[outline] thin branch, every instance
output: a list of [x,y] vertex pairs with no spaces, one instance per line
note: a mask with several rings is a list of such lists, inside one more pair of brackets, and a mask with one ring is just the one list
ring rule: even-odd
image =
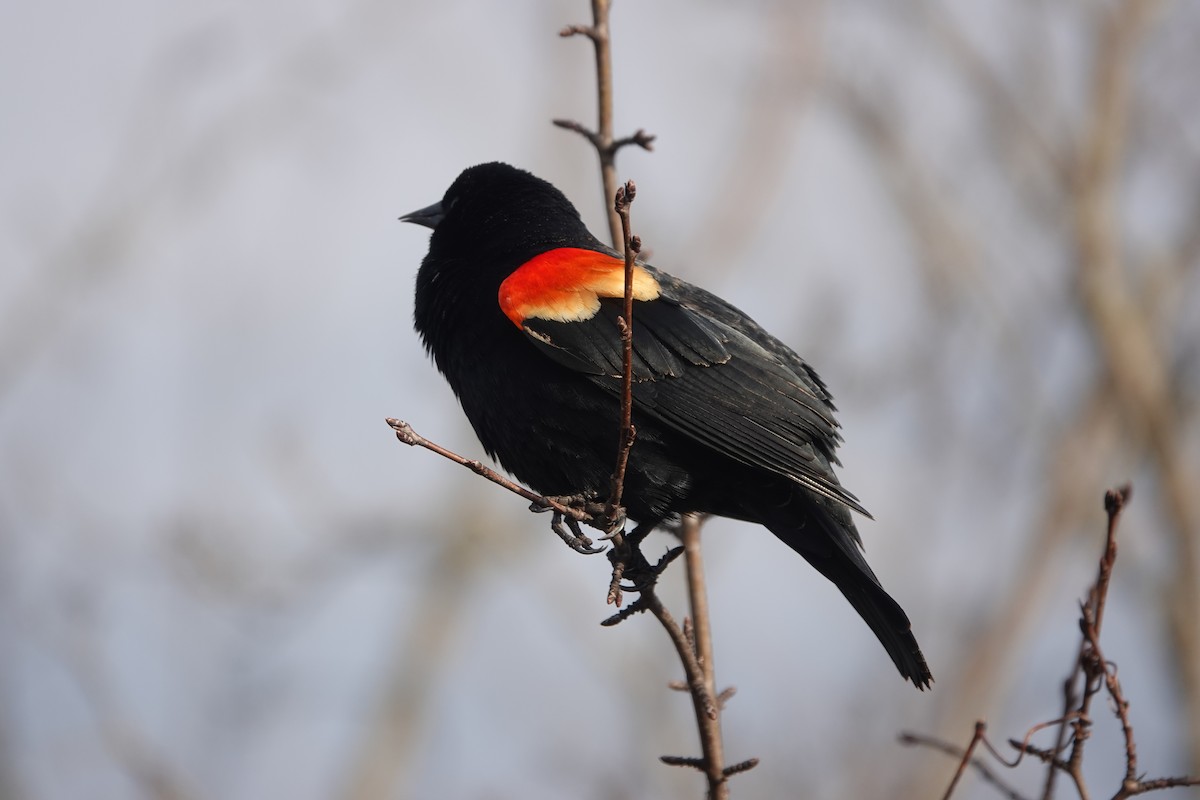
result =
[[[1066,762],[1056,756],[1056,751],[1035,746],[1027,741],[1019,742],[1014,739],[1010,739],[1008,744],[1018,750],[1017,764],[1027,754],[1033,756],[1045,764],[1054,766],[1065,771],[1067,767]],[[1010,763],[1000,758],[1002,764],[1007,767],[1013,767],[1016,763]]]
[[618,320],[622,345],[623,365],[620,424],[616,465],[612,476],[610,498],[605,513],[605,523],[610,526],[615,525],[620,512],[624,480],[630,452],[636,433],[632,421],[632,376],[633,370],[632,353],[633,331],[633,282],[635,259],[641,248],[640,238],[632,235],[629,208],[636,196],[636,185],[631,179],[615,193],[614,208],[619,217],[624,247],[624,283],[623,314]]
[[[924,745],[961,758],[958,771],[944,798],[949,798],[968,762],[974,765],[984,777],[998,786],[1012,799],[1020,796],[1002,784],[971,756],[978,743],[982,742],[998,761],[1010,768],[1016,767],[1027,753],[1047,765],[1047,777],[1041,797],[1048,800],[1052,799],[1056,776],[1062,771],[1072,778],[1080,800],[1089,800],[1090,794],[1083,776],[1083,760],[1086,741],[1090,738],[1092,723],[1089,713],[1093,696],[1106,689],[1121,727],[1126,750],[1126,768],[1121,784],[1111,800],[1120,800],[1160,789],[1200,785],[1200,778],[1182,777],[1143,779],[1138,776],[1137,748],[1127,700],[1118,679],[1116,666],[1105,658],[1100,643],[1101,625],[1118,548],[1116,538],[1120,516],[1132,493],[1129,484],[1105,493],[1104,503],[1107,516],[1105,548],[1099,562],[1097,577],[1081,607],[1080,631],[1082,635],[1074,666],[1064,684],[1065,710],[1061,718],[1033,726],[1022,741],[1009,740],[1009,744],[1018,751],[1017,759],[1010,763],[999,754],[986,738],[982,721],[976,723],[975,737],[965,751],[935,739],[907,733],[901,736],[902,743]],[[1058,734],[1054,748],[1046,749],[1029,744],[1035,732],[1057,725]],[[1076,692],[1077,684],[1082,684],[1082,691]],[[1070,755],[1062,757],[1069,745]]]
[[[1082,772],[1082,764],[1086,742],[1090,737],[1092,723],[1089,715],[1092,699],[1098,693],[1107,669],[1098,649],[1098,640],[1113,567],[1117,551],[1115,538],[1119,517],[1132,492],[1131,486],[1126,485],[1106,493],[1104,502],[1107,515],[1106,546],[1099,563],[1097,578],[1082,609],[1081,628],[1083,634],[1080,644],[1075,667],[1068,679],[1065,690],[1068,704],[1074,699],[1078,702],[1071,725],[1074,735],[1064,771],[1072,778],[1082,798],[1086,800],[1088,794]],[[1049,769],[1046,786],[1048,792],[1053,789],[1054,781],[1053,776],[1059,771],[1053,763]],[[1077,676],[1082,678],[1082,696],[1075,699],[1073,691]],[[1067,726],[1065,719],[1059,733],[1059,742],[1063,743]],[[1069,707],[1065,718],[1072,713]]]
[[665,764],[671,766],[678,766],[694,768],[702,772],[706,769],[704,760],[700,758],[679,756],[664,755],[660,757],[660,761]]
[[[620,149],[631,144],[651,151],[654,137],[640,128],[631,136],[613,139],[612,68],[609,18],[610,0],[592,0],[593,23],[589,26],[571,24],[560,31],[561,37],[584,35],[593,42],[596,58],[598,125],[594,131],[573,120],[553,119],[554,125],[578,133],[590,142],[599,157],[605,202],[614,199],[608,213],[611,241],[625,256],[625,269],[623,314],[618,321],[622,343],[623,365],[621,403],[621,427],[609,501],[603,518],[606,524],[614,527],[620,515],[623,487],[631,447],[636,434],[632,421],[633,341],[633,274],[636,255],[641,249],[641,241],[630,232],[629,207],[636,195],[636,185],[630,180],[621,189],[616,186],[615,156]],[[700,518],[685,514],[681,528],[686,560],[692,623],[686,632],[676,625],[654,592],[654,583],[663,564],[650,570],[647,584],[639,587],[640,597],[632,605],[604,622],[613,625],[644,609],[653,612],[670,635],[683,663],[696,712],[703,757],[697,760],[679,757],[664,758],[664,763],[696,766],[704,771],[709,781],[709,798],[727,798],[727,777],[754,767],[755,759],[725,768],[719,723],[719,705],[732,694],[724,693],[718,702],[712,667],[712,642],[699,541]],[[622,579],[629,576],[631,569],[645,573],[644,559],[638,550],[639,542],[614,538],[613,569],[607,601],[620,605]]]
[[[399,441],[410,446],[418,446],[431,451],[465,467],[494,483],[530,501],[534,510],[552,510],[555,514],[551,527],[572,549],[585,554],[600,553],[604,548],[596,548],[588,537],[584,536],[578,526],[580,522],[600,528],[593,504],[589,505],[584,498],[573,498],[578,504],[566,504],[560,499],[540,495],[508,479],[476,460],[466,458],[417,434],[407,422],[393,418],[387,418],[386,422],[391,427]],[[571,531],[561,527],[564,517]]]
[[703,720],[714,719],[717,715],[715,700],[708,692],[704,680],[704,674],[697,657],[682,629],[662,603],[653,588],[643,592],[639,598],[647,610],[659,620],[674,644],[684,669],[687,683],[693,698],[698,722],[703,726]]
[[613,91],[610,30],[609,22],[610,0],[591,0],[593,25],[569,25],[558,31],[561,37],[584,35],[594,44],[597,84],[597,127],[594,131],[575,121],[562,119],[552,120],[555,126],[581,134],[593,146],[599,159],[602,180],[604,201],[606,206],[611,240],[614,247],[620,247],[623,240],[621,223],[617,210],[609,204],[618,190],[615,161],[616,153],[625,146],[636,145],[650,151],[655,137],[638,128],[634,135],[613,140]]
[[1133,729],[1128,714],[1128,703],[1124,698],[1114,667],[1105,660],[1099,644],[1098,632],[1090,617],[1090,610],[1085,606],[1084,615],[1083,630],[1094,666],[1092,668],[1102,671],[1104,683],[1114,703],[1114,711],[1121,724],[1126,748],[1126,772],[1123,780],[1126,785],[1137,783],[1137,766],[1136,743],[1133,734]]
[[[692,624],[685,630],[676,625],[655,594],[654,586],[662,566],[647,569],[636,532],[629,537],[614,536],[614,550],[608,555],[614,566],[607,600],[619,605],[623,580],[634,572],[644,575],[637,602],[604,622],[613,625],[644,609],[653,612],[670,635],[683,663],[696,714],[703,756],[699,759],[671,757],[663,762],[702,768],[708,780],[710,800],[728,797],[727,778],[756,766],[756,758],[725,768],[719,721],[719,708],[733,693],[723,693],[718,701],[714,677],[711,633],[699,537],[700,517],[685,514],[680,528],[686,559]],[[631,144],[651,151],[654,137],[640,128],[631,136],[614,140],[612,118],[612,79],[609,0],[592,0],[593,25],[570,25],[560,31],[560,36],[586,35],[593,43],[596,56],[598,124],[595,132],[572,120],[555,119],[553,124],[586,137],[598,154],[605,200],[614,199],[608,215],[612,244],[625,254],[624,307],[619,323],[623,357],[621,424],[617,458],[604,520],[610,526],[615,526],[620,510],[624,479],[635,432],[632,420],[633,269],[636,255],[641,249],[640,240],[630,232],[629,209],[637,189],[631,180],[622,188],[616,188],[615,156],[620,149]]]
[[386,422],[394,431],[398,440],[407,445],[422,447],[463,466],[504,488],[543,508],[553,510],[581,522],[590,522],[590,516],[583,510],[571,507],[551,498],[540,495],[506,478],[488,467],[478,460],[468,459],[421,436],[405,421],[387,417]]
[[[681,520],[679,532],[684,548],[686,572],[696,656],[703,673],[705,691],[717,710],[721,708],[722,700],[717,696],[710,620],[700,539],[701,518],[695,514],[684,514]],[[701,745],[709,768],[707,772],[711,791],[727,774],[721,769],[724,759],[719,715],[715,712],[709,719],[696,718],[700,727]]]
[[756,757],[752,757],[736,764],[725,767],[722,773],[725,778],[751,770],[759,764],[759,759]]
[[[598,552],[579,528],[581,522],[603,530],[613,546],[608,555],[613,566],[607,601],[620,607],[622,590],[638,592],[638,599],[601,623],[609,627],[645,610],[653,614],[667,632],[683,664],[686,680],[683,685],[692,697],[702,748],[701,758],[666,756],[663,763],[699,768],[707,777],[709,800],[728,799],[727,778],[753,768],[759,761],[753,758],[726,767],[724,763],[719,722],[719,709],[732,695],[732,689],[716,694],[710,625],[699,542],[700,516],[685,514],[680,532],[684,545],[669,551],[652,567],[641,553],[640,544],[652,526],[643,525],[626,535],[623,530],[624,514],[621,504],[631,448],[637,433],[632,423],[633,350],[633,277],[641,240],[630,231],[629,207],[636,195],[636,186],[631,180],[618,190],[615,177],[615,155],[624,146],[635,145],[650,150],[654,137],[639,128],[632,136],[612,139],[612,83],[607,0],[592,0],[593,25],[569,25],[560,31],[561,37],[584,35],[593,42],[596,52],[598,100],[598,129],[593,131],[571,120],[554,120],[554,124],[582,135],[592,144],[599,156],[606,203],[613,198],[609,213],[611,241],[625,253],[623,313],[618,319],[623,357],[619,444],[607,504],[600,505],[590,496],[564,498],[544,497],[498,474],[477,460],[467,459],[418,435],[407,423],[392,418],[387,420],[400,442],[428,449],[467,468],[533,503],[532,510],[553,510],[555,532],[579,552]],[[654,591],[659,574],[675,557],[687,552],[689,595],[693,615],[679,626]]]
[[1200,786],[1200,779],[1187,776],[1160,778],[1151,780],[1139,781],[1136,787],[1124,786],[1120,792],[1114,796],[1113,800],[1118,800],[1158,790],[1196,786]]
[[1008,739],[1008,744],[1019,752],[1014,761],[1010,762],[999,754],[985,738],[985,744],[994,757],[1007,767],[1014,768],[1019,765],[1025,754],[1032,755],[1047,764],[1054,764],[1065,770],[1067,765],[1057,756],[1064,749],[1065,743],[1059,743],[1054,750],[1046,750],[1032,745],[1030,741],[1034,734],[1044,729],[1054,726],[1064,727],[1064,723],[1077,716],[1073,713],[1061,718],[1040,723],[1031,727],[1026,733],[1024,738],[1021,742],[1014,739]]
[[[920,746],[927,747],[957,758],[962,758],[965,752],[963,748],[934,737],[908,732],[899,735],[899,742],[908,746]],[[986,781],[996,787],[1006,797],[1010,800],[1028,800],[1023,795],[1003,781],[986,763],[979,758],[970,758],[969,763],[979,774]]]
[[967,766],[971,761],[975,749],[983,738],[986,731],[986,721],[980,720],[975,723],[973,737],[964,752],[954,775],[944,795],[942,800],[950,800],[951,797]]
[[1104,501],[1107,518],[1106,541],[1105,551],[1099,564],[1097,582],[1089,597],[1095,634],[1097,639],[1101,627],[1112,571],[1117,554],[1116,533],[1120,514],[1132,495],[1132,487],[1128,484],[1106,492]]
[[[669,635],[684,667],[687,685],[692,698],[695,717],[701,740],[702,757],[698,759],[687,759],[685,764],[704,771],[708,784],[708,800],[726,800],[729,796],[727,782],[729,775],[752,768],[757,761],[743,769],[727,772],[723,760],[720,737],[719,712],[715,696],[709,691],[705,672],[694,649],[686,636],[651,588],[639,597],[639,602],[644,602],[645,608],[657,618]],[[685,763],[678,757],[663,758],[664,763]]]
[[657,137],[652,134],[648,134],[644,129],[638,128],[633,135],[619,138],[614,140],[611,144],[611,148],[614,154],[626,146],[635,145],[645,150],[649,151],[653,151],[653,142]]

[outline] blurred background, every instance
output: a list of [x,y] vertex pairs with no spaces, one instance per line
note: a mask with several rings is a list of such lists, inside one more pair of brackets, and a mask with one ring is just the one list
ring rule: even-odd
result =
[[[501,158],[561,186],[602,237],[605,223],[594,153],[551,117],[595,123],[592,47],[555,32],[591,18],[583,0],[177,3],[48,1],[0,7],[0,709],[0,798],[697,798],[701,777],[657,763],[658,755],[698,753],[689,699],[664,687],[681,673],[664,633],[647,617],[602,630],[608,561],[570,553],[520,501],[436,456],[399,445],[382,420],[393,415],[462,454],[481,450],[411,329],[412,286],[428,234],[395,218],[436,200],[465,165]],[[617,135],[642,127],[658,136],[654,153],[623,150],[618,172],[640,186],[633,221],[657,265],[725,296],[805,355],[833,388],[846,434],[843,480],[876,516],[860,524],[872,565],[911,616],[938,683],[924,694],[901,682],[876,640],[835,590],[763,529],[717,520],[705,528],[719,682],[740,688],[725,714],[726,755],[763,761],[733,784],[737,798],[940,797],[956,760],[896,743],[905,728],[966,744],[979,717],[997,743],[1061,712],[1061,685],[1078,649],[1077,611],[1102,549],[1104,489],[1133,480],[1103,639],[1130,699],[1142,770],[1153,776],[1200,770],[1200,277],[1200,4],[1142,0],[624,2],[613,11]],[[1098,700],[1086,771],[1099,795],[1114,793],[1125,765],[1119,726]],[[1043,772],[1025,765],[1004,777],[1035,795]],[[663,597],[682,616],[683,586],[670,574]],[[999,796],[971,775],[955,797]]]

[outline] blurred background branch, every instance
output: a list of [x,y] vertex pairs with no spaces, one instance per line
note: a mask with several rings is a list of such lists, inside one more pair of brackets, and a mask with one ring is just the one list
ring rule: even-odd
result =
[[[1100,639],[1111,581],[1118,552],[1117,535],[1120,518],[1131,497],[1132,487],[1126,485],[1106,492],[1104,506],[1107,517],[1105,544],[1100,557],[1097,577],[1079,606],[1082,613],[1077,625],[1082,635],[1071,671],[1063,684],[1064,705],[1061,717],[1032,726],[1021,741],[1010,738],[1007,743],[1018,752],[1011,762],[998,752],[986,736],[986,722],[975,722],[975,733],[968,746],[961,749],[937,739],[909,733],[900,735],[900,741],[909,745],[926,746],[959,758],[959,765],[944,795],[945,800],[952,796],[967,766],[974,768],[981,777],[1004,796],[1018,800],[1022,797],[992,770],[984,759],[972,757],[981,741],[1002,767],[1017,768],[1027,754],[1041,763],[1045,773],[1045,786],[1039,797],[1049,800],[1055,796],[1056,780],[1062,772],[1073,782],[1077,796],[1084,800],[1092,796],[1084,770],[1085,748],[1093,736],[1092,700],[1104,692],[1123,737],[1125,773],[1109,777],[1113,800],[1120,800],[1155,791],[1200,785],[1200,778],[1184,776],[1149,778],[1139,768],[1139,750],[1131,721],[1130,704],[1118,678],[1118,665],[1101,650]],[[1030,743],[1036,734],[1047,729],[1057,732],[1054,746],[1048,748]]]

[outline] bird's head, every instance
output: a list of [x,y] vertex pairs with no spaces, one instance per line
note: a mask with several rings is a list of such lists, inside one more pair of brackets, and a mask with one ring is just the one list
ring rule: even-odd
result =
[[587,230],[577,211],[565,195],[551,184],[525,171],[501,162],[490,162],[468,168],[461,173],[438,202],[403,216],[401,220],[431,228],[430,252],[446,258],[500,258],[516,265],[541,252],[569,244],[575,246],[585,243],[604,248]]

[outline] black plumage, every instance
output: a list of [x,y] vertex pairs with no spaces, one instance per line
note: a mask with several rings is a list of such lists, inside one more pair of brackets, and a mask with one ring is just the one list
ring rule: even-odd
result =
[[[867,514],[856,498],[842,487],[833,469],[840,437],[830,394],[816,372],[793,351],[723,299],[644,264],[657,286],[656,298],[634,303],[634,421],[638,434],[630,455],[624,498],[630,518],[653,525],[682,512],[705,512],[762,524],[834,582],[876,634],[904,677],[923,689],[932,679],[903,610],[882,588],[864,558],[850,510]],[[617,321],[621,300],[607,288],[589,295],[584,277],[579,301],[570,296],[536,314],[537,294],[527,296],[535,311],[514,323],[497,301],[502,283],[532,259],[564,247],[609,255],[618,270],[617,255],[588,232],[571,203],[553,185],[508,165],[493,163],[469,168],[450,186],[441,202],[403,218],[432,228],[429,251],[417,275],[415,327],[457,396],[485,450],[515,476],[542,494],[607,493],[618,432],[622,360]]]

